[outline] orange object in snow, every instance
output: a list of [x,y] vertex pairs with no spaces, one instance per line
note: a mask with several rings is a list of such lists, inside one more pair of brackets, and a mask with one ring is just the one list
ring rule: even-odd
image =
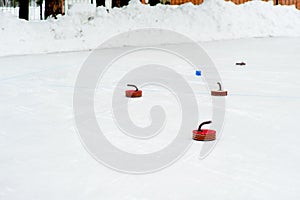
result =
[[135,87],[135,90],[126,90],[125,93],[126,97],[128,97],[132,98],[141,97],[142,95],[142,91],[137,88],[137,86],[129,84],[126,85],[128,86]]
[[219,90],[211,91],[211,95],[214,96],[227,96],[228,92],[227,91],[223,91],[222,88],[222,87],[220,82],[216,83],[219,85]]
[[205,129],[201,129],[201,128],[203,125],[212,123],[211,121],[208,121],[201,123],[199,126],[198,130],[193,130],[193,139],[199,141],[211,141],[216,139],[216,131],[214,130]]

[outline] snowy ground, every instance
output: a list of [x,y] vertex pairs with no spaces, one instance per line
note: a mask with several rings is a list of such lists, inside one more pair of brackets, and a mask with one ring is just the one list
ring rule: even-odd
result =
[[[226,88],[229,92],[227,99],[227,114],[222,137],[213,152],[204,160],[198,159],[202,142],[195,142],[186,154],[172,166],[156,173],[144,175],[129,175],[113,171],[96,162],[84,149],[76,133],[73,119],[72,100],[75,80],[81,65],[90,53],[81,52],[4,57],[0,58],[0,189],[0,199],[6,200],[29,199],[168,199],[299,199],[300,169],[300,139],[297,125],[300,114],[300,70],[299,66],[300,38],[260,38],[209,42],[201,43],[218,68]],[[236,67],[235,62],[243,60],[248,64],[244,67]],[[102,52],[113,50],[108,48]]]

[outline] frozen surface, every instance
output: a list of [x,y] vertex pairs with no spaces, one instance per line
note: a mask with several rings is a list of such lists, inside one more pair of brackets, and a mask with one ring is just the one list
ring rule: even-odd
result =
[[[259,37],[300,36],[300,11],[296,9],[294,5],[288,6],[273,6],[273,2],[253,1],[237,6],[231,2],[227,2],[223,0],[207,0],[202,5],[195,6],[190,3],[178,6],[166,6],[160,5],[153,7],[141,4],[138,0],[133,0],[128,7],[110,9],[109,12],[103,7],[96,8],[92,5],[86,4],[75,4],[68,12],[66,16],[59,16],[57,20],[51,19],[43,21],[30,21],[18,20],[17,17],[4,13],[0,13],[0,55],[10,55],[52,52],[73,51],[93,49],[102,42],[115,35],[126,31],[144,28],[161,28],[175,31],[183,34],[191,38],[196,41],[208,41],[226,39],[233,39]],[[147,40],[146,36],[143,40]],[[175,40],[174,43],[179,42]]]
[[[86,52],[2,57],[0,63],[0,199],[6,200],[29,199],[79,199],[229,199],[299,199],[300,172],[300,141],[298,124],[300,113],[300,70],[299,66],[300,38],[270,38],[268,39],[246,39],[230,41],[204,42],[202,45],[214,61],[222,77],[225,87],[229,92],[227,99],[227,112],[222,137],[213,152],[204,160],[198,160],[202,142],[195,142],[186,154],[177,162],[170,167],[156,173],[138,176],[119,173],[105,167],[94,160],[82,146],[75,130],[72,107],[72,98],[75,80],[81,65],[90,53]],[[167,138],[162,137],[160,141],[142,147],[133,143],[130,151],[138,152],[146,150],[152,150],[167,142]],[[110,120],[109,108],[101,107],[96,114]],[[199,98],[209,99],[209,91],[199,90]],[[122,149],[122,142],[131,142],[121,138],[111,138]],[[248,64],[243,67],[234,66],[237,61],[243,61]],[[145,118],[146,109],[134,114]],[[176,109],[176,105],[162,101],[168,107]],[[111,73],[109,79],[117,81],[118,77]],[[136,123],[142,125],[148,121],[136,119]],[[206,110],[202,116],[205,120],[210,117]],[[197,85],[198,81],[191,78],[190,85]],[[102,50],[102,53],[108,53],[114,49]],[[203,106],[209,103],[204,101],[198,103]],[[151,104],[147,100],[144,104]],[[113,131],[107,135],[114,135]],[[154,92],[160,92],[154,88]]]

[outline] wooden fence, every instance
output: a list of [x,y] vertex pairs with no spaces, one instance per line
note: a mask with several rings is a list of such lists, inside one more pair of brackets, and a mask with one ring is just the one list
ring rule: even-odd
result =
[[[226,1],[230,1],[238,5],[241,4],[251,1],[252,0],[224,0]],[[269,0],[265,0],[267,1]]]
[[194,5],[198,5],[203,3],[205,1],[203,0],[170,0],[170,4],[173,5],[178,5],[183,4],[188,2],[192,2]]
[[[274,5],[296,5],[294,6],[298,9],[300,9],[300,0],[273,0]],[[238,5],[241,4],[245,3],[251,0],[224,0],[227,1],[231,1],[236,4]],[[265,1],[269,1],[267,0],[262,0]]]
[[[295,5],[296,8],[300,10],[300,0],[273,0],[275,6],[276,5]],[[190,2],[196,5],[202,4],[205,1],[203,0],[171,0],[169,1],[171,5],[178,5],[183,4],[189,2]],[[226,1],[230,1],[238,5],[241,4],[245,3],[252,0],[224,0]],[[144,3],[145,3],[145,0],[140,0]],[[265,1],[269,1],[267,0],[262,0]]]
[[[296,5],[298,4],[299,6],[300,1],[298,0],[273,0],[274,5]],[[231,1],[236,4],[241,4],[245,3],[249,1],[252,1],[250,0],[224,0],[227,1]],[[269,1],[267,0],[262,0],[267,2]]]

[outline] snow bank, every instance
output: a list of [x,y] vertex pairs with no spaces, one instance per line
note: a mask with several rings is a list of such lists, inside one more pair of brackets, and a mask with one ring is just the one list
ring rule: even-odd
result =
[[95,48],[102,42],[114,35],[126,31],[141,28],[162,28],[176,31],[185,35],[197,41],[206,41],[226,39],[234,39],[252,37],[296,36],[300,36],[300,11],[296,10],[294,6],[273,6],[272,2],[254,1],[237,6],[230,2],[226,2],[222,0],[206,0],[202,5],[196,6],[190,3],[179,6],[168,6],[160,5],[153,7],[141,4],[138,0],[133,0],[127,7],[110,9],[109,12],[103,7],[96,8],[92,5],[86,4],[76,4],[69,10],[66,16],[60,16],[57,20],[51,19],[44,21],[27,22],[5,13],[0,13],[0,56],[7,55],[37,53],[49,52],[87,50]]

